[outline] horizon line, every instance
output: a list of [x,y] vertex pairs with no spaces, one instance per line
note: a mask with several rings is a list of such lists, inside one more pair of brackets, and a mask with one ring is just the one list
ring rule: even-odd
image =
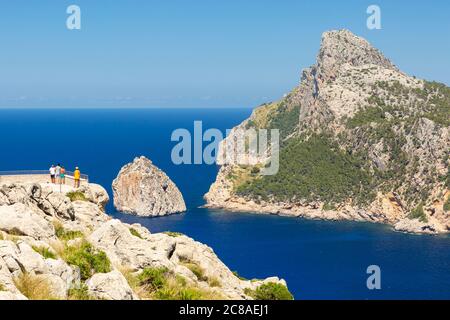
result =
[[254,107],[242,106],[232,106],[202,107],[203,106],[193,107],[195,106],[189,107],[169,106],[165,107],[151,106],[141,107],[137,107],[129,106],[131,107],[119,106],[90,106],[86,107],[74,106],[67,107],[39,106],[17,106],[11,107],[0,106],[0,110],[16,110],[20,109],[25,110],[33,109],[35,110],[39,109],[43,110],[47,109],[58,109],[62,110],[79,109],[83,110],[90,109],[92,110],[97,109],[116,109],[120,110],[127,109],[133,110],[140,109],[253,109],[259,106]]

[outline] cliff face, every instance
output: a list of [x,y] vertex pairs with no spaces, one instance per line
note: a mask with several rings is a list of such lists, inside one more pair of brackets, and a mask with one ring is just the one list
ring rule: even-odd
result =
[[114,197],[114,203],[115,207],[118,211],[143,216],[161,216],[186,211],[185,203],[181,193],[177,187],[167,175],[153,164],[150,160],[144,157],[135,158],[133,162],[124,166],[120,171],[112,186]]
[[181,234],[173,233],[153,234],[139,224],[130,225],[110,218],[103,210],[109,196],[101,186],[91,184],[66,195],[54,191],[46,184],[8,184],[0,187],[0,299],[103,299],[124,300],[149,299],[251,299],[250,295],[262,284],[273,283],[285,285],[284,281],[277,278],[254,281],[242,280],[227,268],[209,247]]
[[[281,138],[280,169],[276,176],[261,176],[249,166],[223,165],[215,182],[205,196],[208,206],[229,208],[234,210],[266,212],[315,218],[363,220],[393,224],[397,230],[424,233],[450,232],[449,193],[450,180],[449,171],[450,129],[450,88],[442,84],[427,82],[404,74],[368,42],[346,30],[324,33],[316,64],[303,71],[301,83],[280,101],[259,106],[238,128],[279,129]],[[223,142],[222,147],[232,139],[233,133]]]

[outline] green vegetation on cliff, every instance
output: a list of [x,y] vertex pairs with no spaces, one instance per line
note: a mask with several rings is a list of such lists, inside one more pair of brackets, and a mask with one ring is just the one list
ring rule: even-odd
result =
[[314,135],[307,140],[299,138],[291,139],[280,154],[280,170],[276,175],[260,177],[252,180],[248,180],[236,188],[236,194],[243,196],[247,196],[264,200],[286,201],[303,200],[312,201],[316,200],[331,203],[338,203],[350,199],[360,202],[365,202],[375,197],[371,192],[372,180],[370,174],[366,171],[364,163],[356,156],[343,151],[327,137]]
[[80,271],[81,279],[85,280],[91,277],[95,273],[107,273],[111,271],[111,264],[105,252],[98,250],[94,249],[90,243],[86,242],[82,242],[81,244],[74,246],[67,246],[64,251],[63,258],[68,264],[74,265],[79,267]]
[[428,220],[423,208],[423,204],[421,202],[416,208],[412,210],[408,216],[409,219],[419,219],[419,221],[424,222],[428,222]]
[[210,290],[203,289],[188,283],[184,277],[175,274],[165,267],[154,268],[146,267],[139,275],[134,275],[129,273],[126,277],[128,281],[136,292],[144,299],[169,300],[211,300],[220,299],[224,298],[218,293]]
[[289,291],[287,287],[281,284],[271,282],[263,284],[254,290],[248,289],[245,290],[245,293],[250,296],[256,300],[294,300],[293,295]]
[[247,129],[253,127],[263,129],[276,129],[280,130],[280,139],[282,142],[297,129],[300,109],[298,105],[288,103],[285,98],[283,100],[277,103],[265,104],[255,111],[254,119],[248,121],[246,127]]

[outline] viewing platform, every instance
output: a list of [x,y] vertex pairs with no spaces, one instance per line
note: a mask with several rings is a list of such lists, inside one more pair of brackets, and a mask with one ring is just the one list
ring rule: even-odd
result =
[[[65,183],[60,185],[58,177],[56,180],[56,184],[51,184],[50,174],[48,170],[22,170],[20,171],[0,171],[0,186],[4,184],[19,183],[32,183],[45,184],[52,185],[58,188],[61,186],[64,189],[73,189],[74,183],[74,173],[66,170],[65,179]],[[85,185],[89,184],[89,179],[88,175],[81,174],[80,185]]]

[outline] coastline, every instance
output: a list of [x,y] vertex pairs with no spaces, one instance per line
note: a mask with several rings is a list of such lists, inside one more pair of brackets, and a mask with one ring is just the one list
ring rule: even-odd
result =
[[[443,228],[437,220],[433,218],[427,222],[422,222],[417,219],[399,218],[399,214],[392,215],[392,211],[386,212],[375,210],[377,206],[372,205],[372,210],[358,209],[347,205],[339,210],[322,210],[323,204],[298,205],[284,203],[280,204],[263,202],[257,203],[255,201],[233,196],[224,201],[216,202],[212,202],[206,195],[207,203],[201,206],[202,208],[213,209],[221,209],[227,211],[242,213],[248,213],[268,215],[274,215],[292,218],[301,218],[311,220],[334,221],[338,222],[343,221],[366,222],[381,224],[391,227],[392,231],[418,235],[422,234],[435,235],[449,235],[450,233]],[[386,197],[379,197],[378,201],[381,201],[381,206],[392,205]]]

